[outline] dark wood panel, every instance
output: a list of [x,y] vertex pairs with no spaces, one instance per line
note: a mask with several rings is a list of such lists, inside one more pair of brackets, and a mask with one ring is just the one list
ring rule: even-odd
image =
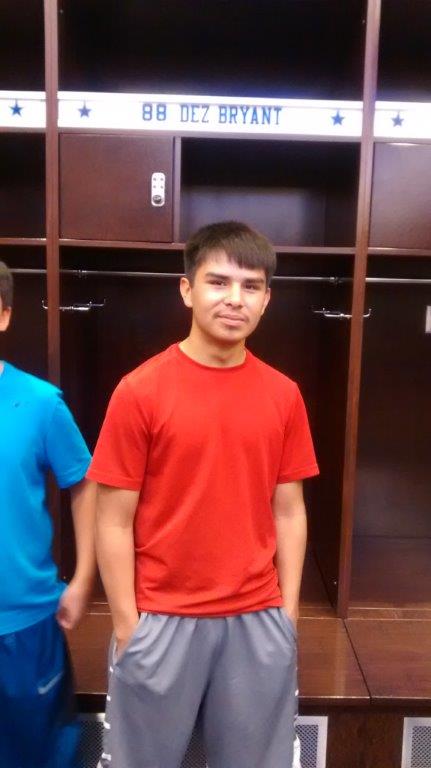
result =
[[[326,768],[394,768],[401,765],[403,725],[404,715],[417,714],[410,710],[406,711],[384,707],[348,707],[306,707],[300,705],[300,715],[319,715],[328,717]],[[421,711],[419,716],[425,716],[426,712]]]
[[0,237],[0,247],[5,246],[41,246],[46,244],[46,238],[36,238],[14,237]]
[[91,249],[99,248],[100,249],[127,250],[165,251],[183,251],[184,247],[184,243],[177,242],[167,243],[163,243],[140,241],[99,240],[72,239],[60,238],[60,245],[70,248],[81,248],[86,249],[87,254],[91,254]]
[[403,717],[402,713],[393,713],[387,714],[368,710],[357,716],[350,712],[337,712],[331,713],[329,719],[326,768],[345,768],[349,766],[356,768],[393,768],[401,764]]
[[413,145],[393,144],[377,144],[375,148],[370,242],[370,246],[382,246],[400,248],[431,248],[431,220],[429,215],[431,207],[431,146],[423,144]]
[[353,540],[353,560],[350,608],[379,609],[384,608],[413,611],[426,610],[428,615],[431,611],[431,538],[391,538],[384,536],[366,537],[357,535]]
[[[109,240],[171,242],[173,238],[172,222],[173,172],[173,139],[164,136],[158,138],[127,136],[68,134],[60,137],[61,208],[61,237],[66,238],[79,238],[93,240]],[[166,201],[164,206],[156,207],[151,204],[151,177],[154,172],[163,172],[166,177]]]
[[317,564],[311,545],[307,552],[304,564],[300,598],[300,615],[303,617],[311,617],[334,616],[334,610],[330,602],[321,573]]
[[379,607],[372,604],[369,606],[360,606],[362,607],[350,606],[348,609],[348,619],[377,619],[387,620],[391,619],[396,620],[431,620],[431,608],[420,608],[384,607]]
[[431,248],[425,249],[396,248],[380,247],[369,248],[369,255],[385,257],[386,259],[396,257],[404,257],[411,259],[423,258],[428,259],[431,257]]
[[388,701],[404,703],[422,702],[431,705],[431,621],[397,620],[348,619],[346,623],[347,630],[371,695],[373,702]]
[[[175,251],[184,251],[185,242],[175,241],[171,243],[163,243],[139,241],[119,241],[72,239],[60,238],[60,245],[68,247],[89,249],[90,248],[140,250],[166,251],[170,250]],[[301,255],[306,256],[327,255],[329,260],[334,254],[354,256],[354,247],[296,246],[277,245],[276,250],[278,254]],[[19,243],[17,238],[12,238],[11,244]],[[0,244],[6,239],[0,238]],[[431,255],[427,252],[422,255]]]
[[402,763],[402,749],[404,717],[430,717],[431,708],[422,705],[387,705],[379,701],[378,706],[353,707],[325,707],[300,705],[299,711],[301,715],[321,716],[328,717],[328,734],[325,768],[398,768]]
[[86,615],[78,628],[67,634],[75,674],[76,690],[78,694],[105,694],[107,690],[107,659],[109,643],[112,633],[112,621],[109,613],[91,612]]
[[[182,215],[181,220],[182,229],[181,234],[185,240],[197,229],[214,221],[223,221],[233,219],[246,222],[265,234],[277,244],[289,243],[303,245],[314,245],[325,242],[324,226],[325,200],[314,190],[279,190],[269,187],[259,190],[247,188],[239,182],[234,189],[229,186],[195,186],[191,188],[183,188],[181,204]],[[307,216],[303,217],[306,209]]]

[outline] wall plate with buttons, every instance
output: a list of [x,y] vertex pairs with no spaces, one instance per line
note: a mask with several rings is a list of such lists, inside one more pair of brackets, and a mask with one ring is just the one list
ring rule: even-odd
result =
[[152,206],[159,207],[164,206],[165,202],[165,174],[161,172],[154,172],[151,177],[151,202]]
[[426,308],[425,325],[425,333],[427,334],[431,334],[431,306],[427,306]]

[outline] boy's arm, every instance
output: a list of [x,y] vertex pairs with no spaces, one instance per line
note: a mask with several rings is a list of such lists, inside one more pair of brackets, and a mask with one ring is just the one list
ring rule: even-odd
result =
[[135,590],[135,554],[133,522],[140,491],[132,491],[99,484],[97,493],[96,534],[96,545],[99,568],[111,611],[118,654],[121,653],[135,629],[139,619],[136,603]]
[[57,613],[57,620],[64,629],[73,629],[78,623],[84,614],[93,585],[96,568],[95,548],[94,539],[95,513],[96,484],[90,480],[84,479],[70,488],[71,500],[71,505],[76,547],[76,566],[74,575],[68,586],[62,595]]
[[272,505],[276,530],[276,565],[284,608],[295,624],[298,618],[299,596],[306,544],[307,534],[307,521],[301,481],[296,481],[278,484],[273,494]]

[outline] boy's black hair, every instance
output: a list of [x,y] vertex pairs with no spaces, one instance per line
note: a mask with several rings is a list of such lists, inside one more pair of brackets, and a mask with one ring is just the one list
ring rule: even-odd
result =
[[210,252],[217,251],[225,252],[229,260],[244,268],[264,270],[268,286],[276,268],[276,256],[273,246],[265,236],[243,223],[235,221],[228,221],[214,223],[201,228],[189,238],[185,246],[184,255],[184,266],[186,276],[192,284],[197,270],[205,260]]
[[2,304],[2,309],[7,309],[12,308],[13,302],[13,278],[12,274],[10,270],[4,262],[0,261],[0,296]]

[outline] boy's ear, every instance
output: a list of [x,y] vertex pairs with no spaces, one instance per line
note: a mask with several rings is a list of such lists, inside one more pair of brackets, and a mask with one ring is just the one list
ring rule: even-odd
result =
[[270,300],[271,296],[271,288],[269,287],[267,287],[266,293],[263,306],[261,315],[263,315]]
[[192,305],[191,289],[192,287],[188,278],[183,276],[180,281],[180,290],[185,306],[191,309]]
[[0,332],[5,331],[6,331],[9,325],[12,311],[10,307],[6,309],[2,309],[0,313]]

